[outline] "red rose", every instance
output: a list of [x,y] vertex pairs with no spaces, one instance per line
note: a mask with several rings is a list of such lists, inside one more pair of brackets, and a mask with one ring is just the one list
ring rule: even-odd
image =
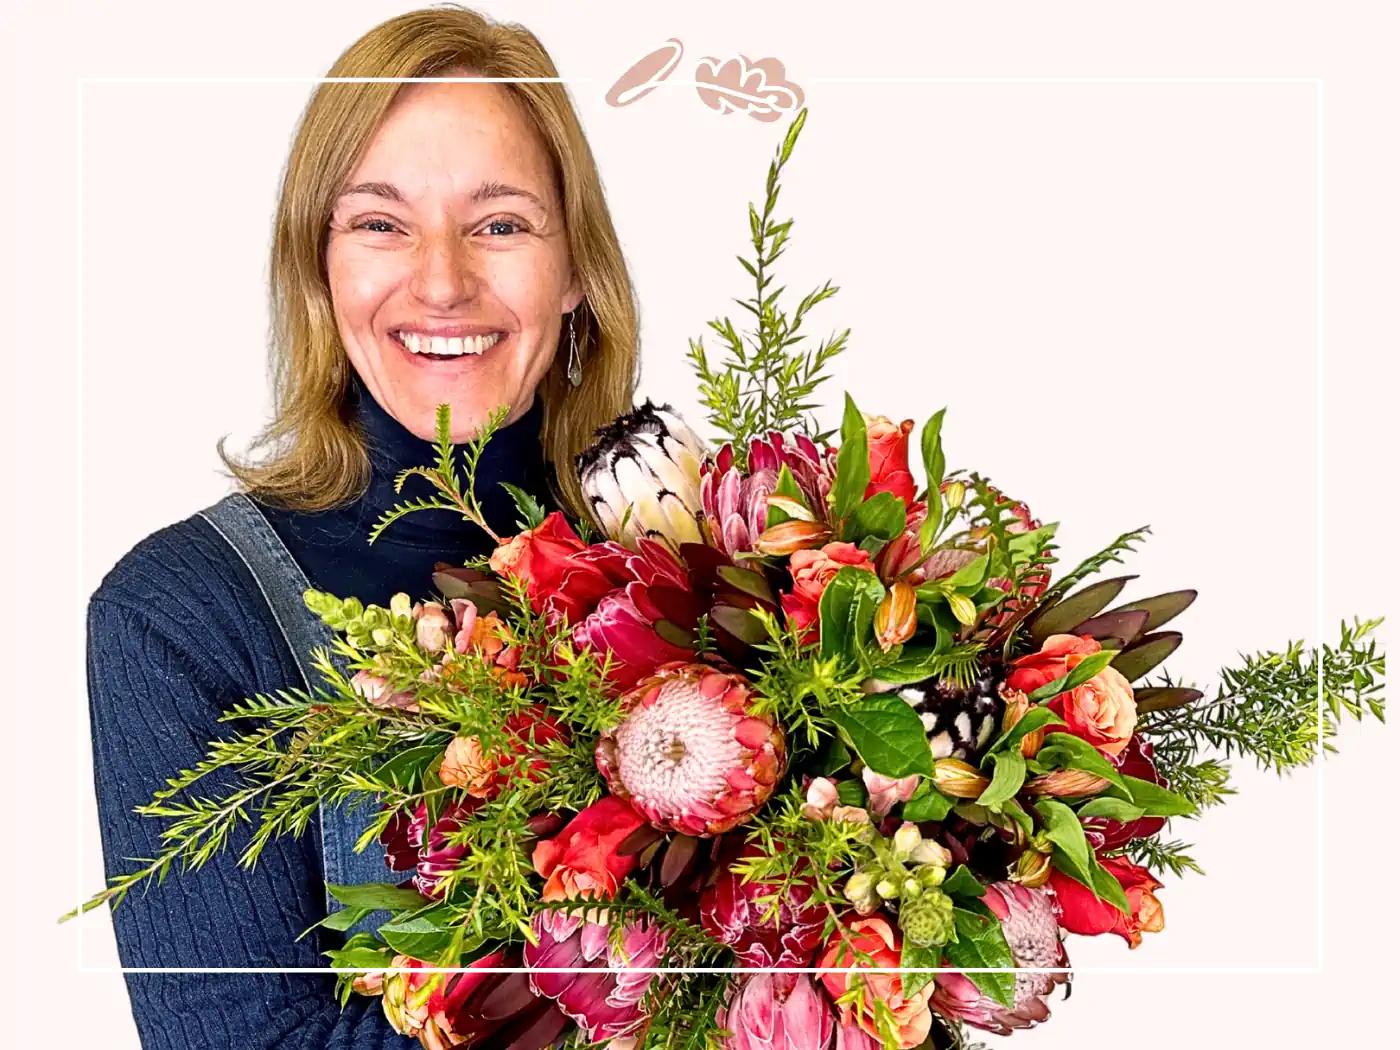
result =
[[869,553],[851,543],[836,542],[827,544],[818,550],[798,550],[791,555],[788,566],[793,578],[793,592],[781,595],[782,605],[790,625],[808,641],[815,640],[819,634],[818,621],[819,604],[822,593],[842,567],[853,566],[874,573],[874,568]]
[[1141,943],[1141,932],[1158,932],[1164,928],[1163,910],[1152,892],[1163,885],[1146,869],[1120,858],[1108,858],[1100,862],[1123,887],[1131,913],[1126,915],[1112,904],[1096,898],[1088,888],[1056,869],[1051,869],[1048,886],[1055,894],[1059,907],[1059,925],[1069,932],[1089,936],[1112,932],[1122,937],[1134,948]]
[[[1064,728],[1049,726],[1047,733],[1068,732],[1086,741],[1110,757],[1118,755],[1124,749],[1136,726],[1136,707],[1131,686],[1123,675],[1112,667],[1106,667],[1091,679],[1072,690],[1060,694],[1050,701],[1049,707],[1066,722]],[[1101,645],[1089,636],[1061,635],[1047,637],[1039,653],[1024,656],[1015,661],[1006,682],[1009,687],[1029,694],[1040,687],[1069,673],[1087,656],[1100,651]]]
[[566,900],[581,897],[610,898],[616,893],[620,879],[636,867],[636,856],[619,856],[617,850],[623,841],[644,822],[632,807],[616,796],[608,795],[577,814],[554,838],[540,841],[533,850],[532,861],[537,872],[547,880],[541,896],[544,901]]
[[491,556],[489,567],[498,574],[524,580],[533,611],[563,614],[571,623],[578,623],[594,608],[600,599],[625,581],[616,563],[619,559],[606,548],[591,548],[577,536],[561,513],[551,512],[538,526],[502,543]]
[[897,425],[884,415],[867,419],[867,438],[871,479],[864,494],[867,499],[881,491],[888,491],[903,501],[907,507],[914,502],[915,482],[909,470],[909,437],[914,425],[914,420],[906,420]]

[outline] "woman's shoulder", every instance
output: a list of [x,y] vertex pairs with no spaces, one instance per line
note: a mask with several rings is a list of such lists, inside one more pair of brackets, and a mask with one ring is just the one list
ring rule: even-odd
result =
[[239,678],[256,677],[256,656],[275,647],[275,624],[265,598],[242,559],[201,511],[157,529],[136,543],[109,570],[89,599],[90,621],[113,617],[136,622],[167,644],[191,654],[213,657],[213,662]]

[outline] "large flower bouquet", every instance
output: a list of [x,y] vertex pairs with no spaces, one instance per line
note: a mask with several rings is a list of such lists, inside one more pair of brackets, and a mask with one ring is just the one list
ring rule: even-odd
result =
[[[302,833],[320,804],[359,800],[365,823],[359,847],[385,850],[383,883],[329,887],[344,905],[321,925],[343,932],[377,912],[385,920],[329,952],[344,994],[379,995],[392,1026],[428,1046],[536,1048],[610,1041],[617,1047],[854,1048],[962,1045],[964,1024],[1001,1033],[1046,1020],[1050,994],[1069,978],[1064,934],[1117,934],[1133,946],[1164,927],[1160,874],[1196,867],[1166,826],[1225,800],[1228,757],[1243,754],[1280,773],[1313,760],[1342,715],[1383,714],[1373,622],[1343,625],[1339,646],[1263,653],[1225,671],[1212,696],[1154,672],[1183,640],[1166,626],[1193,602],[1194,590],[1129,597],[1129,575],[1089,582],[1146,536],[1137,528],[1068,572],[1056,569],[1055,528],[975,472],[946,470],[941,410],[922,426],[911,466],[914,423],[863,415],[848,397],[838,432],[822,433],[809,418],[826,363],[844,348],[846,332],[804,350],[799,329],[808,310],[836,291],[827,284],[787,314],[769,284],[792,225],[772,218],[780,176],[806,115],[790,126],[768,175],[765,207],[751,209],[754,332],[712,321],[728,359],[713,366],[701,341],[690,347],[704,405],[725,443],[713,449],[666,407],[644,406],[603,429],[578,464],[595,520],[573,523],[515,491],[521,527],[478,564],[438,567],[435,601],[397,595],[387,609],[315,591],[305,601],[336,633],[333,650],[316,653],[320,687],[252,698],[227,714],[258,725],[213,745],[205,763],[176,777],[142,812],[169,820],[166,852],[88,902],[117,901],[147,876],[205,862],[249,816],[255,828],[241,849],[249,864],[272,837]],[[393,507],[370,536],[417,509],[451,507],[484,529],[472,470],[500,415],[463,449],[453,447],[444,406],[434,463],[404,473],[431,482],[434,494]],[[213,804],[189,792],[210,771],[238,771],[240,792]]]

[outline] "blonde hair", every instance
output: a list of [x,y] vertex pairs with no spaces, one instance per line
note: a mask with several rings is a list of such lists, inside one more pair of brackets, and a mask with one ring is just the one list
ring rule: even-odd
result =
[[[283,176],[270,258],[270,342],[274,415],[250,446],[273,450],[262,462],[233,460],[218,441],[220,459],[246,490],[261,500],[293,510],[318,511],[358,498],[369,484],[370,466],[363,438],[345,407],[351,368],[335,323],[325,263],[326,236],[334,202],[403,84],[391,82],[319,83],[301,119]],[[562,348],[538,389],[544,408],[542,447],[555,469],[559,497],[577,514],[587,514],[573,461],[597,428],[630,408],[636,380],[638,317],[635,297],[593,157],[573,105],[562,83],[502,83],[519,100],[552,159],[562,202],[571,260],[585,296],[571,319],[584,377],[577,389],[567,380],[567,352]],[[495,22],[455,4],[407,12],[372,28],[337,59],[328,77],[442,77],[461,67],[483,77],[558,78],[555,65],[538,39],[521,25]]]

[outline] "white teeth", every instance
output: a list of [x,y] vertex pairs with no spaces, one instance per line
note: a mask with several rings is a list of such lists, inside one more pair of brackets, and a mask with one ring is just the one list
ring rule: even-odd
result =
[[398,333],[399,338],[410,351],[416,354],[430,354],[442,356],[460,356],[464,354],[479,355],[492,346],[502,337],[502,333],[492,333],[488,335],[450,338],[429,337],[410,332],[404,331]]

